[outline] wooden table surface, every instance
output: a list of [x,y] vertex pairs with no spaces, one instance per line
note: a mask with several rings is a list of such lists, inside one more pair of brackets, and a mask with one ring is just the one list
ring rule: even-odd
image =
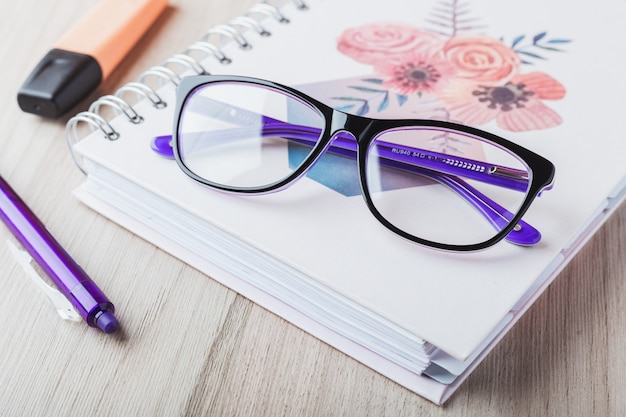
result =
[[[622,205],[444,407],[437,407],[252,303],[80,204],[70,193],[84,179],[71,160],[65,137],[65,119],[47,120],[19,111],[15,93],[29,72],[68,26],[95,4],[95,0],[0,0],[0,101],[0,171],[66,248],[115,302],[124,331],[113,338],[80,323],[62,321],[42,294],[13,259],[5,242],[14,240],[4,225],[0,229],[0,416],[197,416],[201,415],[282,416],[626,416],[626,207]],[[170,7],[126,60],[100,88],[71,112],[83,110],[98,96],[109,93],[199,38],[209,27],[227,21],[247,10],[256,0],[170,0]]]

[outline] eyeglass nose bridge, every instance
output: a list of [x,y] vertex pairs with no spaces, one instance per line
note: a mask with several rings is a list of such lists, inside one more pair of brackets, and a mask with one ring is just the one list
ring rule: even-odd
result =
[[325,153],[331,148],[334,153],[352,157],[360,167],[359,154],[359,147],[364,146],[360,144],[368,137],[368,133],[373,123],[372,119],[350,114],[332,108],[332,112],[329,118],[330,122],[327,124],[328,134],[328,138],[321,153]]
[[[317,139],[317,143],[309,154],[301,163],[284,184],[270,191],[272,193],[289,187],[302,177],[306,176],[327,153],[348,157],[353,160],[358,168],[358,146],[359,148],[357,137],[352,130],[358,132],[363,129],[359,121],[355,122],[352,116],[346,113],[332,109],[328,109],[332,112],[326,114],[326,121],[324,129],[321,129],[321,135]],[[363,185],[361,182],[360,187],[363,192]],[[360,177],[360,169],[357,168],[358,173]]]
[[367,133],[373,122],[371,119],[349,114],[338,110],[333,109],[329,119],[330,121],[327,125],[326,140],[322,139],[324,143],[319,155],[317,155],[311,165],[312,165],[325,153],[332,149],[332,153],[350,157],[354,159],[360,166],[359,157],[359,151],[360,143],[367,137]]
[[368,137],[368,133],[373,123],[372,119],[350,114],[334,109],[333,108],[326,126],[327,132],[325,135],[327,139],[322,139],[323,143],[323,147],[319,150],[319,154],[315,155],[302,174],[305,175],[326,153],[330,152],[335,155],[339,155],[347,157],[354,161],[356,171],[355,174],[359,180],[359,186],[362,196],[365,197],[365,182],[363,167],[365,154],[364,149],[358,150],[366,146],[365,142]]
[[326,124],[318,143],[310,154],[294,172],[288,182],[278,189],[283,189],[290,186],[302,177],[308,175],[311,170],[328,154],[347,157],[354,162],[356,171],[354,173],[359,180],[359,187],[362,195],[364,195],[364,182],[363,173],[361,167],[361,152],[359,152],[359,147],[364,146],[359,144],[361,138],[365,137],[372,120],[333,109],[329,109],[331,113],[326,113]]
[[350,114],[334,109],[331,115],[330,132],[331,138],[335,140],[336,135],[341,132],[345,132],[350,134],[353,140],[358,143],[363,139],[373,123],[373,120],[365,117]]

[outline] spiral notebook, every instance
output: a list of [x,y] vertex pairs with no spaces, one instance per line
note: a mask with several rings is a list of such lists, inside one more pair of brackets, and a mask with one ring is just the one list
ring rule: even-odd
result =
[[[67,123],[68,137],[76,163],[88,176],[74,194],[88,206],[289,321],[400,384],[440,405],[446,401],[624,198],[626,185],[626,139],[618,124],[626,85],[620,81],[626,68],[626,60],[617,51],[626,31],[621,21],[626,3],[617,0],[591,4],[530,0],[512,14],[509,4],[492,0],[458,2],[390,0],[383,3],[352,0],[304,0],[277,7],[259,3],[240,18],[211,29],[160,66],[149,68],[139,79],[102,98]],[[203,72],[252,76],[294,86],[337,108],[374,117],[413,117],[417,112],[476,126],[512,140],[554,161],[557,169],[556,185],[534,202],[525,219],[540,228],[544,239],[528,249],[503,242],[483,252],[464,254],[437,252],[406,242],[377,224],[356,191],[338,188],[310,175],[284,192],[258,197],[227,196],[202,187],[186,177],[173,161],[158,156],[149,147],[153,137],[171,133],[176,86],[182,77]],[[438,72],[419,92],[397,73],[398,64]],[[592,64],[597,76],[580,71]],[[91,134],[81,134],[83,124],[92,128]]]

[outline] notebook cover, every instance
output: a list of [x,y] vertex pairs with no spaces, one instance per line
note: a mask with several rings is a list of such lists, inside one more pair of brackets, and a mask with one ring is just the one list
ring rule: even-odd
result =
[[[626,3],[615,1],[599,4],[528,1],[511,13],[510,4],[484,0],[446,6],[439,2],[393,0],[383,3],[365,3],[354,0],[311,0],[308,11],[294,11],[289,25],[265,23],[274,34],[267,38],[248,34],[253,49],[241,52],[234,44],[224,49],[234,59],[231,65],[212,64],[211,72],[250,75],[300,87],[324,100],[351,95],[371,99],[370,115],[393,116],[373,90],[392,91],[393,85],[378,82],[387,70],[350,42],[351,30],[364,36],[377,25],[401,28],[400,35],[413,31],[417,42],[455,42],[461,47],[482,49],[488,45],[500,65],[507,74],[485,73],[479,87],[484,93],[488,87],[505,86],[529,93],[515,116],[507,110],[478,108],[457,71],[449,80],[450,89],[408,98],[405,103],[422,106],[427,99],[437,101],[450,112],[454,120],[466,122],[508,138],[552,160],[558,169],[555,187],[538,199],[524,219],[542,231],[543,241],[533,248],[523,248],[503,243],[481,253],[461,254],[437,252],[403,241],[376,223],[359,195],[345,195],[309,177],[282,193],[260,197],[234,197],[212,192],[188,180],[172,161],[162,159],[149,151],[151,137],[171,132],[172,106],[159,111],[144,103],[136,106],[149,122],[133,127],[121,118],[111,124],[123,134],[121,139],[112,143],[95,134],[77,144],[77,152],[183,207],[273,257],[411,333],[431,343],[458,360],[469,359],[507,316],[536,295],[599,225],[606,210],[623,196],[626,142],[620,130],[621,111],[619,99],[626,88],[620,81],[625,66],[619,48],[624,29],[621,19]],[[462,14],[467,21],[461,29],[449,23]],[[173,88],[166,87],[159,91],[169,101],[173,100]],[[333,104],[349,106],[348,99]]]

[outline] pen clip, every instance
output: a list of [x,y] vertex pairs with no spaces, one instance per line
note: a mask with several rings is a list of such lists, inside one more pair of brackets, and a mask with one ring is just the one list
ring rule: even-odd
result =
[[25,251],[18,248],[14,243],[7,239],[7,244],[14,258],[27,274],[39,288],[50,300],[63,320],[79,321],[82,319],[71,304],[59,291],[47,284],[44,280],[31,265],[32,257]]

